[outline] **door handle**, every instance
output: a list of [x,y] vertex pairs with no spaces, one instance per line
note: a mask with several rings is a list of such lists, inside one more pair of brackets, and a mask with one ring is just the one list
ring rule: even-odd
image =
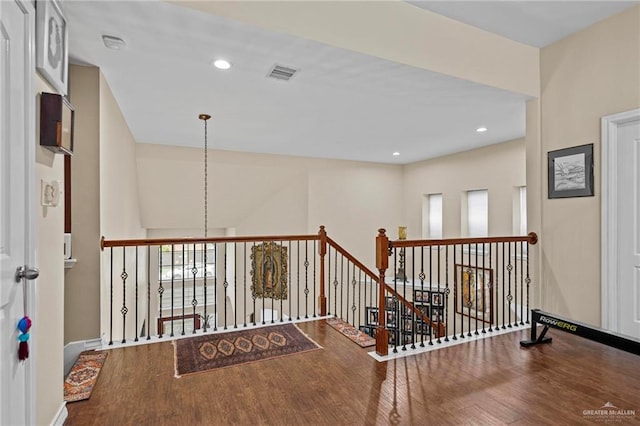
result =
[[15,279],[18,283],[24,279],[28,280],[32,280],[36,279],[39,275],[39,269],[34,267],[19,266],[16,271],[15,275]]

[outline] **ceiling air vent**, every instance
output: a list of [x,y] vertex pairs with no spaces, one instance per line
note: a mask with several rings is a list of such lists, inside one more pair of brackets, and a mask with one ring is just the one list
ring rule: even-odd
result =
[[274,78],[279,80],[288,81],[296,74],[298,70],[293,68],[275,64],[266,77]]

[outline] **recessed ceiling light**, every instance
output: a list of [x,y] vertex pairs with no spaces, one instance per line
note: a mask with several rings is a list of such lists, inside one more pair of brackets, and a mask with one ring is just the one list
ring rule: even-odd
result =
[[226,60],[222,59],[218,59],[214,61],[213,64],[216,68],[223,70],[229,69],[231,67],[231,63]]
[[107,35],[103,35],[102,37],[104,45],[108,48],[115,50],[120,50],[126,46],[126,44],[123,39],[122,39],[118,37]]
[[393,152],[392,156],[393,155],[394,156],[398,156],[401,154],[398,152]]
[[476,132],[480,133],[485,132],[488,130],[486,127],[478,127],[476,130]]

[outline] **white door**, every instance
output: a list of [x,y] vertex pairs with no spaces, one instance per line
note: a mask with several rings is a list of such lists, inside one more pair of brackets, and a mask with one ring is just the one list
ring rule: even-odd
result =
[[609,115],[602,118],[602,279],[602,325],[605,329],[640,338],[640,109]]
[[619,124],[617,141],[618,149],[618,206],[617,210],[618,238],[617,250],[618,255],[619,311],[620,333],[640,338],[640,120]]
[[[20,363],[18,359],[18,336],[17,323],[24,314],[25,306],[32,311],[33,290],[34,282],[23,280],[16,282],[16,271],[21,266],[29,266],[34,259],[31,220],[31,198],[33,193],[34,145],[33,129],[35,125],[34,111],[32,40],[34,14],[31,2],[15,1],[0,1],[0,375],[0,425],[12,425],[33,424],[33,405],[31,381],[33,377],[33,352],[29,359]],[[25,299],[25,282],[27,287],[27,295]]]

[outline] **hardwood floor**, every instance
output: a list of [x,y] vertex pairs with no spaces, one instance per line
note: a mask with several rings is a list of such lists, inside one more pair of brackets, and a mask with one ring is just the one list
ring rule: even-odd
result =
[[640,423],[640,357],[564,333],[549,330],[554,343],[526,349],[520,348],[519,341],[526,338],[528,331],[520,331],[379,364],[366,353],[372,348],[362,349],[321,321],[298,324],[300,328],[325,349],[174,379],[173,347],[170,342],[111,350],[90,400],[68,404],[67,425],[302,425],[310,424],[353,425],[393,424],[414,425],[452,425],[473,424],[488,425],[593,424],[595,418],[583,414],[584,410],[598,410],[608,401],[622,410],[635,410],[637,414],[622,418],[623,423]]

